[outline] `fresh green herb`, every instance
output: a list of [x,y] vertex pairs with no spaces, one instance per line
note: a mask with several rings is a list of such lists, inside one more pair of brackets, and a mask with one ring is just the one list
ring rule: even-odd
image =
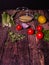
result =
[[41,15],[39,13],[35,13],[34,16],[35,19],[39,19],[37,18]]
[[11,15],[10,22],[12,25],[16,25],[15,24],[13,20],[13,17]]
[[21,40],[25,38],[25,35],[22,34],[14,33],[10,31],[9,34],[11,41],[13,42]]
[[14,25],[13,17],[8,14],[5,12],[3,12],[2,17],[2,26],[5,27],[5,26],[12,27],[10,26]]
[[49,42],[49,30],[43,30],[44,36],[44,40],[48,42]]

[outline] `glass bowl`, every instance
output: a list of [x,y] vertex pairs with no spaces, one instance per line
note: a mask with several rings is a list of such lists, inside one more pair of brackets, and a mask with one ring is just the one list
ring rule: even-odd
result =
[[29,22],[33,19],[33,15],[34,14],[30,13],[30,9],[29,9],[26,7],[18,7],[16,10],[20,12],[19,15],[19,17],[18,17],[21,22]]
[[17,7],[16,10],[19,11],[24,10],[22,11],[29,9],[26,7]]

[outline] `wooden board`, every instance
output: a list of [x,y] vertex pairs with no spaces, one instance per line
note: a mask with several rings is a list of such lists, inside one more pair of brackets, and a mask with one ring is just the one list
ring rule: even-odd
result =
[[[26,38],[17,42],[13,43],[11,41],[8,41],[8,43],[5,45],[4,42],[3,43],[4,45],[2,45],[2,43],[0,43],[1,46],[0,46],[0,50],[1,52],[0,52],[0,65],[45,65],[45,59],[44,59],[45,56],[44,56],[44,52],[41,49],[43,49],[44,47],[41,47],[41,45],[43,44],[43,42],[41,42],[42,41],[36,40],[36,35],[34,34],[34,35],[29,35],[27,34],[26,29],[24,29],[23,30],[19,32],[19,31],[15,31],[15,27],[13,27],[11,29],[14,32],[17,32],[21,34],[25,34],[27,36],[25,37]],[[38,25],[37,21],[36,20],[32,21],[32,22],[28,23],[29,25],[31,25],[32,28],[35,29],[36,25]],[[17,25],[19,23],[21,24],[21,22],[19,22],[19,20],[16,19],[16,15],[14,19],[15,19],[15,21]],[[44,15],[44,12],[42,10],[41,11],[40,10],[38,12]],[[2,27],[0,27],[0,31],[3,31],[4,29],[2,29]],[[36,12],[36,10],[33,11]],[[5,32],[2,32],[2,33],[5,33]],[[3,37],[6,37],[3,35]],[[4,34],[7,35],[7,34]],[[7,31],[6,32],[7,32]],[[0,37],[1,38],[1,37]],[[42,40],[43,41],[43,40]],[[1,49],[2,48],[2,49]],[[2,50],[2,51],[1,50]]]

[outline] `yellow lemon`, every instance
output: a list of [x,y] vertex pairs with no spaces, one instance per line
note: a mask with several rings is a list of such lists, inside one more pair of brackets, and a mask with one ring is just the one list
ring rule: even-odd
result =
[[42,15],[41,14],[38,18],[38,22],[42,24],[46,23],[46,17]]

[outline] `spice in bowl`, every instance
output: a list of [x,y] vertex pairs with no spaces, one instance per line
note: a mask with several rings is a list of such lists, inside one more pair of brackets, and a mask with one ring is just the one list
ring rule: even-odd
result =
[[23,15],[19,17],[19,20],[22,22],[28,22],[32,20],[32,17],[28,15]]

